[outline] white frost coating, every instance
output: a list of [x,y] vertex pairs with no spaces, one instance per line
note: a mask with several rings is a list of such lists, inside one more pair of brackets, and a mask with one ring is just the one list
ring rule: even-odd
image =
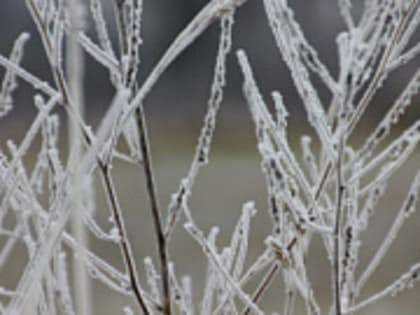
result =
[[420,43],[417,43],[417,44],[401,55],[392,62],[390,64],[387,69],[387,71],[391,71],[398,68],[399,67],[407,64],[408,63],[420,54]]
[[[206,275],[206,281],[204,289],[204,295],[201,300],[200,314],[207,315],[211,314],[211,309],[216,288],[216,277],[217,271],[216,271],[213,263],[209,261],[208,263]],[[215,248],[216,241],[219,231],[219,227],[213,227],[210,231],[208,238],[207,236],[207,241],[210,247]]]
[[[386,167],[390,167],[393,169],[393,165],[400,166],[403,161],[412,153],[414,148],[420,140],[420,120],[412,125],[405,131],[396,139],[372,159],[368,163],[349,179],[350,183],[366,175],[370,171],[377,167],[382,163],[387,162]],[[387,173],[384,171],[378,175],[378,177],[383,176]],[[390,169],[386,169],[386,171],[390,171]]]
[[[247,98],[254,120],[258,126],[261,121],[266,127],[274,135],[274,139],[281,152],[287,167],[296,179],[305,193],[305,195],[311,206],[316,207],[315,212],[319,219],[322,220],[321,212],[318,208],[317,203],[314,197],[310,186],[293,153],[288,144],[284,134],[279,135],[276,131],[275,125],[267,109],[260,93],[259,92],[253,77],[251,68],[244,51],[239,50],[237,53],[238,60],[244,76],[244,93]],[[300,215],[295,219],[303,219],[305,223],[316,229],[324,233],[328,233],[332,230],[328,227],[326,227],[308,221],[306,210],[302,212],[299,209]],[[265,153],[265,143],[259,143],[263,157]],[[295,201],[289,196],[287,201],[295,203]],[[284,172],[283,176],[285,177],[288,175]],[[287,177],[283,179],[287,182]],[[292,207],[296,210],[300,208]],[[290,192],[286,191],[286,195]],[[272,151],[270,148],[268,152]],[[278,159],[274,158],[273,161]]]
[[114,59],[116,59],[115,54],[113,50],[111,41],[109,37],[109,33],[107,28],[106,21],[103,14],[102,3],[100,0],[90,0],[90,10],[91,10],[94,23],[96,30],[97,35],[98,33],[98,38],[101,48],[110,56]]
[[[62,213],[51,221],[48,224],[45,228],[43,237],[42,238],[42,246],[38,247],[32,257],[30,264],[26,266],[16,291],[19,292],[9,304],[7,311],[9,313],[22,314],[29,306],[37,301],[39,297],[39,285],[45,270],[52,255],[51,254],[54,249],[56,244],[59,239],[67,221],[69,214],[69,203],[62,203],[61,205]],[[64,189],[69,187],[64,183],[60,188]]]
[[[236,258],[236,260],[233,271],[233,279],[238,280],[242,273],[243,267],[245,263],[245,259],[247,254],[251,218],[257,213],[254,202],[248,202],[244,204],[242,211],[242,215],[234,232],[231,243],[238,242],[238,248]],[[236,246],[231,245],[230,248],[234,249]]]
[[123,56],[127,59],[127,63],[122,63],[123,77],[125,87],[132,88],[136,82],[136,77],[138,70],[140,62],[139,53],[139,46],[142,42],[141,35],[141,17],[143,9],[143,0],[133,0],[125,2],[126,20],[126,27],[125,34],[127,38],[125,39],[126,43],[127,49],[124,53],[127,55]]
[[75,311],[69,284],[68,280],[66,256],[65,253],[62,252],[58,254],[57,281],[59,285],[59,294],[61,303],[64,310],[65,314],[70,315],[76,315]]
[[171,201],[168,207],[168,217],[165,228],[165,235],[169,237],[181,213],[181,210],[186,208],[193,185],[201,167],[208,163],[210,150],[216,123],[217,114],[221,105],[223,98],[223,91],[226,84],[226,60],[232,45],[232,29],[234,21],[233,12],[228,12],[221,17],[220,24],[221,29],[220,33],[219,44],[210,96],[208,102],[208,107],[195,151],[195,154],[191,163],[187,176],[182,179],[177,192],[172,195]]
[[159,289],[160,276],[158,274],[155,268],[152,260],[150,257],[146,257],[144,260],[145,267],[147,280],[151,296],[155,301],[161,301],[161,297]]
[[[0,118],[3,117],[9,113],[13,106],[13,99],[12,94],[18,86],[15,73],[12,68],[7,68],[2,81],[0,95]],[[22,33],[16,40],[13,46],[9,59],[11,63],[18,65],[22,59],[23,55],[24,45],[29,39],[30,37],[28,33]]]
[[133,315],[135,314],[131,307],[127,306],[126,305],[123,309],[124,314],[127,315]]
[[58,94],[57,91],[52,88],[47,82],[43,81],[25,70],[25,69],[1,55],[0,56],[0,65],[9,70],[14,72],[16,76],[18,76],[33,86],[34,89],[39,90],[45,93],[51,97],[53,97]]
[[374,214],[375,209],[376,209],[381,197],[383,196],[385,192],[387,187],[386,182],[376,182],[369,190],[367,198],[360,212],[357,225],[359,230],[365,230],[368,226],[370,217]]
[[272,251],[280,264],[284,265],[284,269],[289,273],[291,283],[297,288],[299,293],[305,302],[308,314],[320,315],[320,307],[315,299],[313,291],[306,274],[306,269],[301,259],[302,258],[297,255],[290,256],[286,248],[276,239],[271,236],[268,236],[265,243],[270,250]]
[[7,289],[4,287],[0,287],[0,295],[2,296],[11,297],[15,295],[15,292]]
[[216,269],[227,282],[233,291],[234,290],[243,303],[247,305],[255,314],[259,315],[263,315],[265,313],[254,303],[253,303],[249,295],[244,292],[241,288],[239,283],[233,279],[227,270],[226,270],[221,262],[219,257],[209,245],[207,241],[203,236],[201,231],[191,224],[186,222],[185,227],[186,229],[191,235],[199,244],[203,249],[204,252],[215,265]]
[[312,182],[316,183],[319,177],[319,171],[316,159],[314,153],[312,152],[311,145],[312,140],[310,136],[302,136],[301,141],[301,145],[302,149],[303,157],[302,157],[312,181]]
[[369,158],[373,154],[373,150],[390,134],[391,128],[399,122],[401,117],[404,115],[406,110],[412,103],[412,99],[418,92],[420,88],[420,68],[414,74],[403,91],[394,103],[385,116],[377,126],[370,136],[367,138],[362,147],[357,153],[356,161],[363,159]]
[[340,11],[341,16],[342,14],[343,19],[346,24],[347,28],[350,30],[354,29],[355,25],[352,15],[352,13],[351,11],[352,7],[351,0],[338,0],[338,4]]
[[135,119],[134,115],[128,121],[125,126],[123,131],[124,137],[129,148],[130,156],[133,160],[139,163],[142,161],[140,142],[140,138],[138,130]]
[[58,1],[58,7],[56,11],[54,19],[52,23],[52,29],[50,37],[51,39],[51,62],[53,66],[58,68],[61,67],[63,60],[63,55],[62,57],[63,49],[64,30],[65,18],[65,14],[64,1]]
[[377,293],[357,304],[343,311],[345,314],[352,313],[356,312],[365,307],[380,300],[381,299],[387,296],[394,296],[398,294],[402,291],[413,287],[415,283],[419,281],[420,276],[420,263],[417,263],[410,268],[407,272],[402,275],[390,285],[381,291]]
[[91,145],[82,162],[82,172],[90,172],[96,161],[99,157],[104,160],[111,158],[116,139],[116,134],[115,130],[118,125],[118,121],[123,112],[129,95],[129,91],[123,88],[121,88],[116,95],[106,114],[101,122],[95,137],[92,137],[93,142]]
[[[16,164],[23,158],[33,141],[38,131],[41,127],[44,121],[48,116],[50,112],[56,104],[60,97],[57,93],[54,98],[53,96],[45,105],[41,105],[38,113],[31,126],[27,131],[21,143],[17,149],[15,153],[14,157],[9,166],[6,172],[2,176],[1,181],[8,184],[0,186],[0,196],[2,196],[1,207],[2,209],[6,209],[7,204],[14,191],[16,187],[16,182],[10,182],[15,170]],[[4,210],[0,215],[0,222],[5,214]],[[35,100],[37,101],[37,97]]]
[[283,100],[283,98],[280,92],[276,91],[272,92],[272,97],[274,101],[274,104],[276,112],[277,120],[277,124],[279,131],[280,135],[283,134],[285,135],[288,132],[286,131],[287,125],[287,119],[289,115],[289,114]]
[[183,50],[199,37],[210,24],[225,13],[235,9],[245,3],[247,0],[212,0],[199,12],[183,31],[181,31],[170,46],[166,51],[152,71],[148,76],[146,80],[138,91],[130,104],[130,109],[124,117],[123,121],[127,122],[128,118],[132,115],[135,109],[140,105],[156,83],[161,75]]
[[[413,14],[411,20],[409,21],[405,31],[401,36],[401,37],[393,55],[394,59],[399,57],[402,53],[402,52],[407,46],[410,40],[418,28],[418,26],[420,23],[420,6],[417,6],[417,8]],[[407,5],[411,4],[412,3],[407,1]]]
[[[331,160],[335,160],[335,152],[333,148],[332,137],[331,131],[327,122],[326,115],[315,89],[312,85],[309,78],[309,74],[299,55],[299,50],[307,45],[299,35],[298,29],[290,29],[286,19],[290,19],[292,15],[291,11],[284,0],[279,1],[265,0],[264,2],[265,8],[276,42],[284,60],[288,66],[295,84],[295,86],[301,97],[308,116],[308,122],[313,126],[330,156]],[[313,55],[314,61],[317,60]]]
[[405,221],[413,214],[416,209],[416,205],[418,201],[419,197],[420,189],[420,170],[416,175],[410,187],[407,195],[401,208],[398,213],[389,230],[383,241],[377,250],[374,256],[367,266],[364,270],[357,284],[356,292],[359,292],[376,269],[380,263],[395,239],[397,238],[398,234],[402,227]]
[[190,276],[182,276],[181,281],[182,290],[184,298],[184,302],[189,315],[194,315],[194,304],[193,297],[194,299],[192,288],[192,280]]
[[[419,277],[420,267],[416,264],[387,288],[365,300],[358,300],[360,290],[377,268],[407,220],[411,219],[419,198],[420,172],[415,178],[383,242],[367,267],[359,270],[358,261],[362,246],[362,234],[380,214],[377,207],[395,173],[418,148],[420,125],[419,121],[402,133],[389,145],[383,144],[390,134],[402,126],[404,114],[418,93],[420,73],[417,69],[403,91],[369,137],[361,138],[362,146],[353,148],[350,136],[357,123],[391,72],[416,58],[420,51],[420,43],[409,46],[420,22],[419,0],[366,0],[357,13],[351,0],[336,0],[345,28],[336,38],[338,69],[333,75],[323,63],[294,15],[292,2],[285,0],[264,0],[268,23],[308,116],[306,122],[316,130],[307,137],[301,137],[301,149],[294,149],[299,140],[288,122],[289,114],[281,94],[275,90],[266,104],[256,82],[244,52],[238,52],[244,83],[244,91],[255,125],[257,143],[267,194],[267,206],[271,221],[266,233],[267,241],[256,257],[248,257],[252,233],[251,226],[255,205],[247,202],[233,229],[226,234],[232,237],[223,248],[216,245],[218,228],[213,228],[205,239],[192,210],[192,189],[200,168],[208,163],[219,110],[225,89],[232,35],[233,15],[244,0],[211,0],[177,37],[143,83],[139,82],[142,11],[143,0],[115,0],[113,8],[120,37],[118,51],[113,51],[111,28],[101,0],[88,0],[94,35],[78,31],[66,0],[25,0],[36,26],[50,67],[49,83],[28,72],[21,64],[23,49],[28,36],[24,33],[16,39],[9,57],[0,56],[0,67],[4,75],[0,93],[0,116],[7,114],[17,100],[23,82],[38,94],[34,98],[36,112],[21,139],[8,139],[0,149],[0,234],[2,246],[0,250],[0,273],[7,273],[16,249],[22,247],[26,254],[23,271],[16,287],[0,287],[0,294],[7,305],[0,305],[1,314],[74,314],[70,293],[79,292],[77,282],[66,280],[74,269],[67,265],[63,253],[68,253],[87,268],[89,277],[119,296],[133,299],[146,315],[165,313],[165,298],[169,297],[173,313],[202,315],[263,313],[265,294],[269,294],[274,280],[283,280],[285,293],[284,314],[291,315],[297,312],[296,298],[300,295],[307,314],[323,314],[328,311],[319,308],[311,282],[307,257],[315,238],[321,235],[326,251],[326,258],[333,262],[331,272],[338,284],[331,292],[336,298],[329,312],[340,314],[356,311],[388,295],[393,295],[415,284]],[[147,157],[140,156],[141,146],[135,110],[146,107],[145,99],[163,73],[181,53],[215,21],[220,21],[221,31],[207,111],[190,170],[180,182],[169,208],[169,217],[162,217],[166,235],[158,234],[162,251],[153,261],[146,257],[143,270],[137,273],[136,255],[151,255],[141,251],[132,256],[130,242],[135,230],[125,230],[124,220],[132,209],[119,207],[119,194],[129,182],[116,187],[111,172],[120,167],[113,157],[132,163],[124,166],[136,169]],[[115,97],[106,115],[99,113],[93,118],[99,127],[93,130],[74,109],[81,99],[73,93],[72,85],[83,80],[70,80],[65,74],[74,70],[70,61],[65,72],[61,58],[65,55],[63,41],[70,38],[89,55],[88,62],[99,63],[108,74]],[[178,216],[185,213],[188,231],[202,247],[207,268],[204,289],[194,285],[201,281],[177,275],[171,260],[181,253],[170,250],[174,240],[169,237]],[[113,246],[122,245],[126,274],[110,264],[110,257],[98,255],[66,230],[69,214],[75,200],[80,200],[84,223],[95,239]],[[81,128],[84,145],[80,159],[73,146],[68,159],[62,145],[58,116],[50,102],[61,103],[75,123],[71,130]],[[96,169],[104,176],[104,188],[115,217],[108,223],[100,223],[95,203],[103,194],[95,195]],[[77,184],[70,179],[81,169],[86,180]],[[119,310],[127,315],[138,313],[138,309],[126,307]],[[321,93],[315,83],[325,84],[328,94]],[[75,185],[84,193],[78,197],[75,193]],[[163,290],[167,280],[170,293]],[[162,258],[167,249],[171,257]],[[37,159],[28,158],[34,152]]]
[[[256,214],[257,210],[255,209],[255,205],[253,201],[249,201],[244,204],[242,210],[242,214],[239,219],[231,238],[231,241],[229,247],[225,248],[221,257],[224,258],[223,264],[227,271],[231,271],[233,279],[240,282],[240,286],[244,284],[240,277],[244,266],[247,253],[251,218]],[[221,302],[213,313],[217,314],[225,307],[227,302],[233,304],[232,293],[228,285],[219,299]]]
[[80,43],[87,53],[91,55],[96,61],[106,67],[110,72],[113,75],[120,77],[119,63],[116,58],[104,51],[94,43],[92,41],[87,35],[83,33],[79,33],[78,39]]
[[173,263],[170,263],[168,267],[169,267],[170,284],[171,286],[172,299],[176,305],[177,305],[179,310],[179,314],[185,315],[189,315],[192,314],[188,304],[187,304],[185,299],[184,292],[181,287],[177,279]]

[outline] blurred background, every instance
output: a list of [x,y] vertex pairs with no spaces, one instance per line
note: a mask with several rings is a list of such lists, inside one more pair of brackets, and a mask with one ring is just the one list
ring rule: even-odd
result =
[[[230,55],[228,66],[226,95],[219,114],[210,163],[202,171],[193,190],[191,208],[200,226],[207,232],[212,225],[220,226],[219,248],[226,245],[244,202],[254,199],[259,212],[252,222],[249,263],[264,249],[263,242],[272,229],[267,210],[265,183],[260,171],[260,161],[256,146],[254,126],[241,90],[242,78],[234,54]],[[146,100],[145,106],[162,210],[165,214],[171,194],[176,191],[180,180],[187,173],[206,108],[214,66],[219,28],[215,23],[179,57],[163,75]],[[237,11],[233,34],[233,49],[244,48],[247,52],[260,88],[267,99],[274,88],[282,92],[290,114],[289,139],[300,155],[299,140],[302,135],[312,133],[289,73],[276,47],[264,13],[262,1],[250,0]],[[145,0],[143,9],[140,83],[144,80],[174,38],[208,1],[202,0]],[[135,167],[117,163],[113,171],[141,275],[143,270],[142,259],[147,256],[156,257],[155,242],[142,170]],[[296,0],[291,2],[296,16],[309,40],[318,51],[321,58],[335,78],[337,73],[336,35],[345,28],[335,0]],[[31,38],[26,47],[22,65],[39,77],[51,82],[51,77],[39,37],[23,1],[2,0],[0,15],[0,52],[4,57],[8,55],[15,39],[22,32],[30,32]],[[363,235],[363,246],[360,268],[366,265],[390,226],[415,172],[420,166],[420,154],[418,150],[392,182],[372,221],[372,226]],[[366,297],[382,288],[420,259],[420,213],[415,213],[408,222],[363,293]],[[419,58],[394,72],[377,94],[351,140],[356,146],[368,134],[402,90],[413,73],[420,65]],[[87,55],[85,60],[86,122],[96,127],[114,95],[107,72]],[[205,260],[198,247],[183,230],[180,223],[172,240],[170,251],[179,275],[192,274],[195,297],[200,299],[203,288]],[[23,82],[15,94],[15,106],[11,114],[0,120],[0,150],[6,150],[5,141],[10,138],[19,141],[29,126],[36,112],[32,102],[33,90]],[[330,268],[319,239],[315,239],[308,258],[310,275],[317,297],[324,307],[330,303]],[[367,308],[359,314],[417,314],[420,307],[420,290],[416,288]],[[95,314],[121,314],[121,306],[131,301],[113,294],[106,287],[94,282]],[[91,247],[115,265],[122,267],[118,248],[92,238]],[[271,291],[262,302],[267,313],[280,309],[282,298],[280,286],[275,283],[278,288]],[[108,211],[99,181],[97,188],[97,218],[102,224],[107,225]],[[111,32],[115,50],[117,41],[111,1],[103,1],[109,28]],[[404,117],[401,129],[420,117],[419,96]],[[16,274],[1,272],[0,277],[11,284],[18,279],[20,263],[16,262]],[[330,95],[320,82],[314,81],[322,100],[327,103]],[[353,1],[355,16],[361,11],[362,0]],[[87,34],[94,36],[92,21],[87,20]],[[65,127],[66,115],[58,110]],[[419,42],[420,37],[417,33],[411,43]],[[63,149],[67,138],[63,127]],[[5,72],[0,68],[0,79]],[[31,165],[31,155],[26,162]]]

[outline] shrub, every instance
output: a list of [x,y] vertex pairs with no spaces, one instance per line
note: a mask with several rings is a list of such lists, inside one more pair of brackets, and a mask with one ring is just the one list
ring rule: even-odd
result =
[[[363,11],[356,20],[349,0],[339,0],[338,4],[346,29],[336,36],[340,71],[335,79],[307,39],[286,0],[263,0],[266,16],[279,52],[288,68],[314,134],[302,138],[302,155],[292,149],[287,136],[288,109],[279,90],[272,93],[272,108],[261,95],[245,50],[237,50],[236,55],[243,77],[243,93],[255,124],[257,144],[266,185],[272,230],[267,232],[263,252],[250,264],[246,262],[251,219],[257,213],[253,202],[245,202],[228,247],[221,249],[216,246],[216,228],[207,233],[196,224],[189,202],[195,180],[200,171],[208,162],[214,130],[226,83],[226,61],[232,50],[232,30],[235,16],[244,0],[211,0],[176,38],[144,81],[137,80],[141,34],[142,0],[114,0],[114,9],[119,35],[118,53],[114,51],[100,0],[91,0],[89,10],[96,32],[97,42],[87,36],[83,28],[84,5],[76,1],[52,0],[27,0],[26,5],[38,30],[53,78],[52,84],[27,71],[20,64],[28,34],[23,33],[16,40],[9,57],[0,56],[0,65],[5,69],[0,94],[0,114],[3,118],[12,110],[19,83],[24,81],[32,86],[37,114],[20,143],[10,140],[1,152],[1,187],[0,232],[5,241],[0,253],[0,268],[4,267],[14,247],[22,243],[27,259],[16,288],[0,290],[2,299],[1,310],[3,314],[87,314],[91,312],[90,277],[98,280],[119,294],[132,296],[139,309],[125,308],[125,313],[162,314],[265,314],[261,299],[277,274],[281,274],[285,293],[284,314],[295,314],[296,298],[301,298],[308,314],[324,314],[310,280],[306,257],[315,237],[320,236],[331,271],[331,314],[352,314],[377,301],[411,287],[419,279],[420,263],[415,264],[387,287],[365,299],[360,298],[361,291],[378,267],[405,222],[417,208],[420,185],[420,171],[413,176],[412,183],[389,231],[365,268],[358,270],[362,244],[361,233],[369,228],[372,216],[394,175],[414,152],[420,139],[420,124],[418,120],[392,140],[388,139],[418,91],[420,84],[420,70],[416,72],[370,135],[357,147],[349,139],[376,93],[394,70],[416,58],[420,50],[420,44],[409,45],[420,21],[419,1],[365,1]],[[207,111],[190,168],[172,197],[166,213],[160,210],[144,109],[146,98],[164,71],[210,24],[220,22],[220,37]],[[158,268],[151,257],[144,258],[144,277],[139,277],[125,221],[125,211],[120,204],[112,173],[115,159],[143,167],[156,241]],[[172,231],[181,223],[201,248],[208,262],[203,298],[193,299],[190,277],[179,278],[171,261],[170,248]],[[83,119],[83,57],[89,55],[107,70],[116,96],[95,131]],[[109,232],[95,221],[93,178],[100,175],[112,218]],[[87,243],[87,233],[120,247],[125,270],[118,268],[92,250]],[[59,119],[53,110],[62,106],[69,115],[70,153],[65,162],[59,144]],[[38,139],[41,143],[35,165],[31,170],[23,160],[29,149]],[[313,82],[316,78],[326,87],[331,96],[328,107],[322,103]],[[244,286],[251,280],[258,283],[253,293]],[[74,263],[68,263],[68,251],[76,253]],[[313,149],[310,141],[319,141],[319,148]],[[69,280],[70,269],[75,279]],[[117,146],[125,140],[126,147]]]

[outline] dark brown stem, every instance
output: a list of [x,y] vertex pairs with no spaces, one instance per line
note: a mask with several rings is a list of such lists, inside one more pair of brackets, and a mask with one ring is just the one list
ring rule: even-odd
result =
[[341,291],[340,280],[341,266],[340,262],[341,242],[340,238],[341,232],[342,202],[344,191],[344,186],[338,184],[338,188],[337,209],[335,224],[334,229],[334,254],[333,269],[334,293],[335,315],[342,315],[341,298]]
[[145,315],[149,315],[150,313],[147,308],[144,299],[142,295],[141,290],[138,279],[135,262],[131,249],[123,219],[121,209],[117,197],[116,191],[113,182],[109,167],[104,165],[100,165],[101,172],[105,187],[109,203],[112,210],[112,215],[119,232],[120,241],[120,245],[122,253],[127,270],[130,281],[131,288],[140,307]]
[[[146,187],[148,196],[157,239],[157,246],[160,263],[163,296],[162,307],[162,311],[164,315],[171,315],[171,309],[170,284],[169,278],[167,241],[164,235],[161,217],[160,216],[160,209],[152,162],[146,121],[142,104],[135,111],[135,116],[140,139],[140,148],[143,161],[142,165],[145,173]],[[129,40],[127,33],[127,26],[128,22],[125,15],[124,10],[125,0],[115,0],[114,3],[117,20],[121,54],[128,54]],[[135,78],[131,78],[130,73],[136,72],[136,56],[130,55],[131,61],[126,82],[127,87],[131,89],[133,96],[137,90],[137,82],[135,82]],[[139,45],[135,41],[132,45]]]
[[145,173],[146,185],[148,193],[152,215],[156,233],[158,245],[158,253],[160,261],[161,273],[162,277],[163,297],[162,306],[164,315],[171,315],[170,285],[169,281],[168,258],[167,241],[164,234],[160,213],[156,187],[153,170],[149,145],[146,123],[142,104],[135,110],[140,139],[140,143],[143,162],[143,166]]
[[[252,296],[252,301],[253,303],[257,303],[263,295],[264,293],[268,288],[274,277],[277,273],[279,269],[278,261],[271,266],[271,267],[267,272],[262,281],[259,285],[255,291]],[[247,315],[249,314],[251,310],[249,306],[243,310],[242,315]]]
[[342,217],[343,199],[345,191],[343,176],[342,164],[344,145],[344,135],[341,131],[340,137],[340,141],[338,153],[338,157],[336,169],[337,181],[337,203],[333,235],[334,246],[333,255],[333,269],[332,273],[333,283],[333,289],[335,312],[336,315],[342,315],[341,295],[342,295],[340,282],[341,268],[341,246],[342,224]]

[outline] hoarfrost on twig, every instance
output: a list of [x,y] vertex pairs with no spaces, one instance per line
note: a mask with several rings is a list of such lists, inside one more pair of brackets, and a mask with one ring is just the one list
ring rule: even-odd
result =
[[[299,300],[309,314],[322,314],[311,282],[307,257],[314,234],[322,237],[327,257],[332,263],[334,302],[337,315],[356,312],[388,295],[393,296],[414,285],[419,279],[420,265],[416,264],[386,288],[362,301],[357,300],[362,289],[382,261],[405,223],[416,210],[420,191],[420,171],[415,177],[401,206],[385,237],[365,269],[356,272],[362,243],[362,232],[368,230],[373,215],[393,176],[416,151],[420,137],[419,119],[380,150],[380,145],[402,121],[402,117],[414,100],[420,86],[420,73],[418,69],[383,118],[357,149],[346,142],[390,73],[413,60],[420,54],[420,43],[410,45],[420,23],[420,1],[366,0],[359,15],[351,0],[337,0],[338,9],[346,28],[337,36],[338,78],[334,77],[306,36],[288,0],[264,0],[266,18],[280,54],[287,67],[307,114],[307,121],[315,133],[301,138],[301,159],[294,147],[294,142],[289,135],[288,110],[280,92],[272,92],[270,102],[265,102],[245,52],[239,49],[237,55],[243,78],[243,91],[255,125],[257,144],[267,191],[267,206],[273,227],[266,232],[266,241],[259,254],[247,266],[251,232],[251,220],[256,212],[254,202],[246,202],[227,245],[219,250],[216,244],[219,228],[213,227],[207,237],[196,223],[190,209],[190,195],[201,167],[208,163],[218,114],[225,91],[228,56],[232,48],[232,29],[236,10],[246,0],[211,0],[176,37],[142,84],[138,83],[143,7],[143,0],[113,0],[120,43],[119,52],[115,53],[102,0],[89,0],[94,35],[82,31],[79,6],[73,11],[67,0],[26,0],[26,5],[38,30],[51,71],[51,83],[29,72],[21,65],[27,32],[18,36],[8,57],[0,56],[0,65],[4,70],[0,92],[0,117],[6,116],[13,108],[20,82],[28,83],[33,90],[36,112],[22,139],[8,139],[0,152],[0,235],[2,239],[0,254],[0,271],[5,272],[15,250],[22,246],[27,257],[16,287],[0,286],[0,297],[9,303],[0,307],[0,313],[11,314],[34,313],[55,315],[59,313],[74,315],[79,308],[72,301],[77,284],[67,279],[73,270],[65,255],[73,253],[77,263],[87,268],[88,275],[117,294],[133,297],[145,315],[178,313],[193,315],[198,304],[201,315],[265,313],[258,305],[278,273],[282,273],[285,293],[284,314],[292,315]],[[221,30],[212,83],[203,124],[188,173],[181,179],[169,205],[164,230],[157,205],[158,193],[154,186],[143,107],[145,99],[166,69],[188,47],[215,21],[219,21]],[[139,275],[125,220],[128,213],[123,212],[111,170],[114,156],[145,169],[158,239],[158,261],[144,258],[144,278]],[[87,54],[107,71],[115,96],[106,113],[98,118],[98,128],[93,130],[76,109],[82,98],[82,85],[75,94],[74,85],[81,76],[65,76],[72,73],[72,56],[65,53],[65,47]],[[170,235],[183,211],[186,217],[185,228],[202,249],[207,263],[204,292],[198,301],[194,280],[187,276],[178,277],[169,256]],[[122,271],[66,230],[74,203],[79,202],[83,224],[97,240],[120,245],[125,270]],[[63,159],[59,116],[53,111],[57,104],[63,105],[72,120],[71,128],[79,131],[86,147],[70,146],[69,159]],[[94,185],[97,169],[100,174],[112,217],[108,225],[99,222]],[[327,88],[329,100],[324,100],[314,81],[314,77]],[[129,148],[127,153],[116,151],[122,137]],[[251,295],[245,291],[250,280],[256,281],[255,290]],[[134,310],[125,306],[120,312],[132,315]],[[69,56],[66,72],[63,65],[63,56]],[[37,151],[35,161],[28,158],[33,149]],[[76,173],[83,174],[81,182],[73,179]],[[319,139],[319,148],[310,142]],[[72,45],[63,45],[67,38]]]
[[[13,99],[12,94],[18,85],[16,80],[16,76],[12,68],[7,68],[6,72],[3,78],[0,94],[0,118],[6,115],[12,109],[13,105]],[[24,45],[30,37],[28,33],[22,33],[16,40],[12,49],[9,59],[10,62],[17,65],[19,64],[23,56]]]
[[185,227],[191,235],[199,244],[203,249],[204,252],[214,264],[217,270],[220,274],[227,282],[231,289],[235,291],[238,296],[255,314],[260,315],[264,314],[261,310],[242,289],[238,283],[238,282],[233,279],[229,273],[224,267],[220,259],[218,254],[210,247],[205,239],[202,234],[203,233],[190,223],[186,223]]
[[210,148],[215,128],[217,115],[223,98],[223,90],[226,83],[226,59],[231,49],[232,41],[232,28],[234,20],[233,13],[228,11],[220,20],[220,24],[221,28],[218,51],[210,95],[208,102],[208,108],[204,119],[204,123],[200,133],[194,157],[188,173],[186,177],[182,179],[178,191],[174,194],[168,207],[168,216],[165,231],[166,237],[169,237],[178,219],[181,210],[188,201],[191,190],[200,168],[208,163]]

